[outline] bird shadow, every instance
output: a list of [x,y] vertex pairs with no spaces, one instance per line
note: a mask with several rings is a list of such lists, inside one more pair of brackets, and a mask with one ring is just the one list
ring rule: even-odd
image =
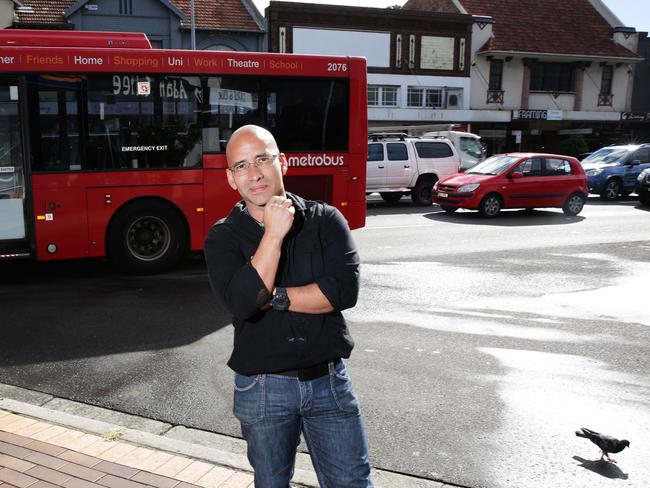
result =
[[593,461],[584,459],[578,456],[573,456],[573,459],[581,463],[580,466],[607,478],[614,479],[619,479],[628,480],[628,474],[623,472],[617,465],[601,459]]

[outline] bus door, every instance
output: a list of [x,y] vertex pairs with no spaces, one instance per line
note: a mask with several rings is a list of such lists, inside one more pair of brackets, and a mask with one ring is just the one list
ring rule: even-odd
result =
[[27,237],[25,167],[19,103],[19,87],[18,78],[13,76],[1,76],[0,81],[0,253],[3,257],[14,256],[29,256],[29,247]]

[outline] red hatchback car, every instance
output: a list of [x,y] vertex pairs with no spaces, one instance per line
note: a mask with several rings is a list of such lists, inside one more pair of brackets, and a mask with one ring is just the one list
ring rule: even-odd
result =
[[535,153],[511,153],[492,156],[466,171],[444,178],[435,184],[432,194],[432,201],[439,204],[443,210],[451,214],[460,208],[477,210],[485,217],[496,217],[502,208],[518,208],[553,207],[562,208],[566,215],[575,216],[581,212],[588,194],[587,178],[580,163],[576,158],[559,155]]

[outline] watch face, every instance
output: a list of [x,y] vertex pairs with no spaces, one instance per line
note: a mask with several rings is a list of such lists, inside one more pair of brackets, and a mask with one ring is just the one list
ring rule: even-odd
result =
[[281,311],[285,311],[288,309],[289,303],[288,295],[284,289],[277,289],[272,301],[272,307],[276,310]]

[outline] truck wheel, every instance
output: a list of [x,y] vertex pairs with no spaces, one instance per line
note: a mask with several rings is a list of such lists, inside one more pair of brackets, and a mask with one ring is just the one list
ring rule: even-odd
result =
[[115,216],[109,227],[107,235],[107,249],[110,260],[122,270],[130,274],[150,274],[162,272],[171,268],[176,265],[186,251],[188,234],[181,215],[171,206],[162,202],[150,200],[131,204],[120,210]]
[[401,198],[403,193],[399,192],[380,192],[380,195],[383,200],[388,203],[394,203],[398,202]]
[[428,206],[433,204],[431,199],[433,186],[436,183],[437,179],[429,177],[430,178],[423,178],[419,179],[415,186],[411,191],[411,197],[413,202],[417,205],[424,206]]

